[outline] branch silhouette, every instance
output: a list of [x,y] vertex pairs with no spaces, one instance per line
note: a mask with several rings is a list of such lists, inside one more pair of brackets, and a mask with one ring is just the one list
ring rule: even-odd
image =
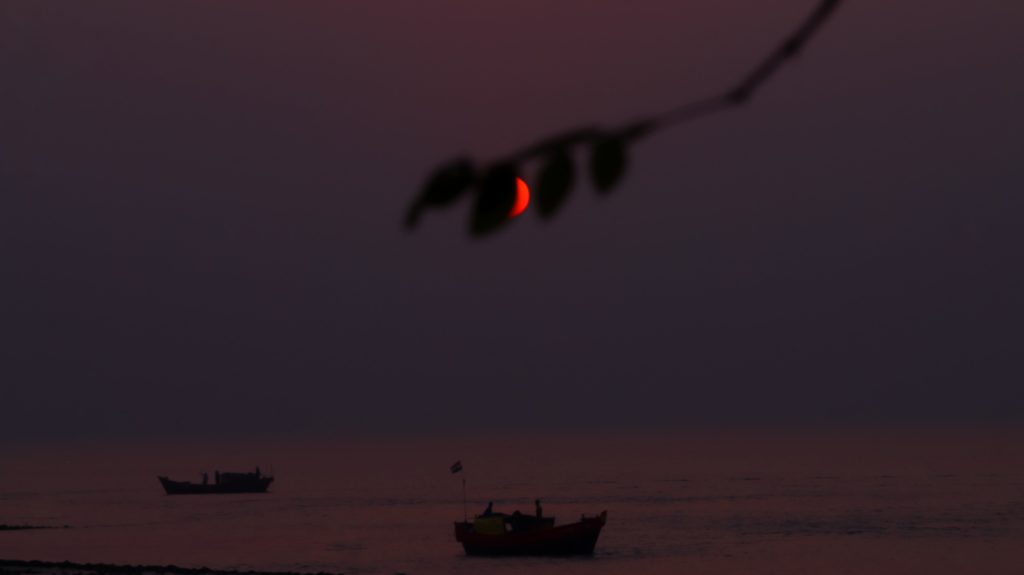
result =
[[614,128],[588,126],[547,137],[505,157],[479,166],[469,157],[456,158],[439,166],[431,175],[406,213],[405,227],[414,230],[426,209],[446,208],[471,191],[475,196],[469,222],[469,233],[475,237],[487,236],[507,224],[516,199],[516,181],[521,164],[540,159],[542,163],[532,193],[536,210],[543,219],[552,219],[565,203],[577,178],[572,152],[576,148],[589,147],[589,174],[597,194],[608,194],[620,183],[628,167],[628,146],[657,131],[676,126],[692,120],[744,105],[788,62],[800,54],[810,40],[835,12],[843,0],[822,0],[799,26],[737,83],[721,93],[683,104],[672,109]]

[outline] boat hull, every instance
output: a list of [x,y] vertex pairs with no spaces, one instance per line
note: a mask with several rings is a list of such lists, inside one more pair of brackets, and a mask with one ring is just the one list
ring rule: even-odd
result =
[[212,484],[205,484],[171,480],[166,477],[157,477],[168,495],[224,494],[251,493],[265,493],[273,481],[273,477],[262,476],[249,479],[232,481],[228,483]]
[[472,522],[455,522],[456,540],[462,544],[467,555],[482,556],[537,555],[592,555],[598,538],[606,520],[607,512],[603,513],[595,517],[583,518],[580,522],[554,527],[500,534],[487,534],[474,532]]

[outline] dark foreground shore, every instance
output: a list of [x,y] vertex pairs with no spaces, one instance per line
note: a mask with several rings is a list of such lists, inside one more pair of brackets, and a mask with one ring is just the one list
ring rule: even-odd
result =
[[189,568],[172,565],[159,566],[155,565],[125,565],[86,563],[4,560],[0,560],[0,574],[75,575],[96,575],[117,574],[140,575],[275,575],[342,575],[325,572],[309,573],[291,572],[240,571],[220,570],[205,568]]

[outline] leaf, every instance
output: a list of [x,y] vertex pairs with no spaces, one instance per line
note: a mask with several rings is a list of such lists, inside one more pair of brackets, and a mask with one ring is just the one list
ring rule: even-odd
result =
[[540,172],[534,194],[537,208],[540,216],[546,219],[554,216],[564,203],[572,188],[575,178],[575,168],[572,158],[567,149],[563,148],[554,151],[547,159]]
[[509,220],[509,214],[516,202],[517,168],[515,164],[507,163],[497,165],[489,169],[480,180],[475,204],[471,215],[470,226],[470,233],[475,236],[483,236],[495,231]]
[[590,171],[596,190],[601,193],[608,193],[622,179],[627,167],[626,142],[622,136],[609,136],[596,142],[591,150],[590,165]]
[[417,224],[421,213],[426,207],[442,207],[452,203],[471,187],[476,178],[476,171],[472,161],[467,158],[459,158],[438,168],[427,181],[420,194],[407,213],[406,226],[412,228]]
[[476,178],[475,168],[472,161],[467,158],[460,158],[440,167],[434,172],[421,193],[421,200],[425,205],[440,206],[450,204],[455,200],[472,185]]

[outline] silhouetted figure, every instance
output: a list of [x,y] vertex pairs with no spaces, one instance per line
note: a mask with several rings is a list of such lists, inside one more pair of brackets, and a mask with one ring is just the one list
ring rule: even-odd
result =
[[220,475],[219,470],[215,470],[215,484],[219,485],[220,483]]
[[208,474],[207,472],[203,472],[203,485],[207,485],[208,483]]
[[539,499],[535,499],[535,507],[536,515],[537,519],[542,518],[543,514],[542,507]]
[[491,516],[493,513],[493,502],[489,502],[483,514],[485,516]]
[[258,479],[261,475],[261,472],[259,467],[257,465],[256,469],[255,474]]

